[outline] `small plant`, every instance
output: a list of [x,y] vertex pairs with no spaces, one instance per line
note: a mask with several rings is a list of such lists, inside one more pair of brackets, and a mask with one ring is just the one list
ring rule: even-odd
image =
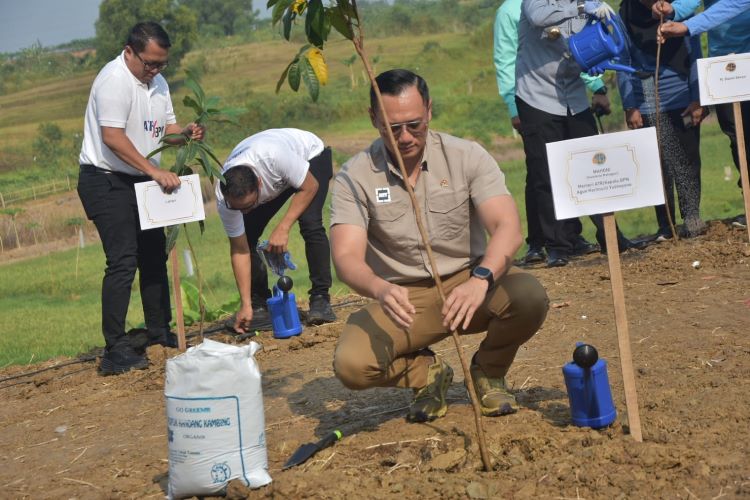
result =
[[[150,153],[148,158],[168,149],[175,149],[175,163],[169,169],[179,176],[193,174],[195,167],[200,166],[212,185],[215,178],[225,182],[221,172],[222,163],[218,159],[209,144],[202,140],[186,139],[180,134],[169,134],[160,139],[163,145]],[[220,98],[216,96],[207,97],[204,91],[193,74],[188,71],[185,85],[192,91],[193,96],[188,95],[184,97],[183,104],[193,110],[195,115],[192,121],[199,125],[205,125],[209,122],[229,122],[236,123],[236,117],[245,110],[238,108],[218,108]],[[206,311],[202,293],[202,279],[197,257],[187,230],[185,234],[188,245],[194,261],[198,282],[198,295],[197,302],[200,313],[201,334]],[[170,253],[174,247],[180,231],[180,225],[167,226],[166,235],[166,253]],[[203,220],[198,222],[202,235],[205,228]]]

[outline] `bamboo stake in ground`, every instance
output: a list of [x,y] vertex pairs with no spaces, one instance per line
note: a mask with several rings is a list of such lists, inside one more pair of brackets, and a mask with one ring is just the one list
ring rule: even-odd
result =
[[[744,136],[744,125],[742,119],[741,106],[740,102],[734,102],[733,107],[737,145],[737,150],[740,166],[740,176],[741,180],[746,218],[750,213],[750,181],[748,177],[748,168]],[[748,232],[748,239],[750,242],[750,225],[746,224]]]
[[186,348],[186,344],[183,309],[182,302],[180,280],[179,260],[177,254],[176,246],[172,248],[170,255],[170,260],[172,261],[173,287],[175,300],[176,318],[178,333],[178,348],[180,352],[185,352]]
[[[390,127],[390,123],[385,113],[381,113],[390,146],[394,154],[412,205],[418,229],[426,250],[437,289],[442,302],[446,300],[445,294],[431,247],[429,243],[430,239],[422,222],[420,214],[421,210],[411,185],[408,180],[408,175]],[[477,438],[481,456],[485,471],[491,471],[491,463],[482,426],[480,405],[468,364],[465,357],[457,331],[452,330],[451,334],[457,350],[466,382],[466,386],[472,403],[477,431]],[[379,109],[384,110],[382,97],[363,45],[362,27],[360,22],[359,29],[359,36],[353,39],[355,49],[363,62],[376,96]]]
[[630,433],[637,442],[642,442],[641,428],[636,388],[635,384],[625,303],[623,281],[622,277],[616,230],[616,223],[614,214],[610,213],[603,216],[612,294],[613,298],[621,368],[623,380]]

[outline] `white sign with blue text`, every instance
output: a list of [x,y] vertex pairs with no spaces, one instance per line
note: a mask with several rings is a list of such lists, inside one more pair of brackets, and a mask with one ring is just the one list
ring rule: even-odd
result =
[[660,161],[655,128],[651,127],[636,130],[612,133],[550,143],[546,145],[555,212],[558,220],[587,215],[600,214],[663,204],[664,200]]

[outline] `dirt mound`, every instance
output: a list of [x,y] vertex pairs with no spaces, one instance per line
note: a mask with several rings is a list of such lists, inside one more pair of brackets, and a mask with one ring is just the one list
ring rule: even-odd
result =
[[[254,339],[264,347],[257,357],[262,369],[271,485],[253,492],[234,482],[227,493],[230,498],[261,497],[385,498],[390,497],[459,498],[734,498],[750,496],[750,401],[750,342],[746,334],[750,318],[750,253],[745,232],[714,222],[705,236],[622,254],[622,268],[644,443],[636,443],[628,433],[607,262],[605,256],[593,255],[557,269],[530,269],[546,286],[553,306],[541,331],[521,349],[508,378],[523,408],[512,416],[483,419],[494,470],[482,473],[471,410],[451,339],[435,347],[456,370],[457,379],[449,391],[450,407],[447,416],[429,424],[407,424],[403,419],[411,393],[396,389],[346,390],[333,375],[331,361],[341,323],[306,329],[301,336],[286,340],[274,339],[269,331]],[[165,494],[168,466],[163,392],[165,360],[178,352],[154,346],[148,350],[151,368],[105,379],[96,375],[95,361],[59,359],[31,367],[12,367],[0,371],[0,394],[5,402],[0,409],[0,484],[8,498],[157,498]],[[609,363],[609,375],[619,419],[610,427],[599,431],[571,426],[561,366],[569,360],[576,341],[591,342]],[[315,441],[336,428],[346,437],[299,467],[281,472],[281,467],[300,444]],[[362,304],[346,298],[336,309],[341,320]],[[471,354],[483,337],[464,336],[463,347]],[[233,336],[218,334],[212,338],[231,343]]]

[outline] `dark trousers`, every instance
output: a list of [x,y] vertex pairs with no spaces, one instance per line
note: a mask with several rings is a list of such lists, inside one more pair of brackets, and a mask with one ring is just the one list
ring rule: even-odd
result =
[[[516,97],[519,116],[522,126],[522,135],[527,167],[526,192],[531,191],[535,203],[545,248],[559,254],[570,255],[577,241],[581,231],[581,221],[577,218],[557,220],[555,215],[550,176],[546,150],[546,143],[597,135],[597,130],[594,117],[589,108],[575,115],[569,114],[565,116],[554,115],[535,108]],[[594,215],[590,217],[596,228],[596,238],[602,249],[606,249],[602,216]],[[622,248],[627,242],[618,229],[618,240]]]
[[[715,109],[722,132],[730,138],[730,146],[734,162],[739,172],[740,167],[733,107],[732,103],[715,105]],[[741,111],[744,134],[746,160],[750,161],[750,101],[743,101],[741,104]],[[741,188],[741,180],[737,182]]]
[[[701,197],[700,126],[685,128],[680,110],[660,113],[661,121],[660,128],[663,136],[658,138],[661,145],[661,164],[667,204],[655,207],[657,221],[659,226],[659,234],[672,234],[667,213],[667,206],[673,223],[676,223],[674,192],[676,188],[680,211],[683,221],[687,218],[699,218],[700,197]],[[648,127],[656,125],[656,114],[643,116],[644,126]]]
[[125,322],[136,270],[138,270],[141,298],[146,326],[150,331],[155,332],[168,329],[171,318],[169,288],[166,263],[165,236],[163,228],[141,231],[133,183],[146,181],[148,177],[137,177],[124,174],[108,173],[88,165],[81,165],[77,190],[87,216],[95,225],[101,239],[106,258],[106,267],[102,285],[101,299],[102,303],[102,329],[107,348],[111,349],[127,342],[125,335]]
[[[331,148],[325,148],[321,154],[310,160],[310,172],[318,182],[318,190],[310,204],[298,220],[300,233],[305,243],[305,251],[311,284],[310,295],[321,295],[330,300],[329,291],[332,283],[330,257],[330,244],[323,223],[322,213],[333,172]],[[246,235],[251,254],[251,292],[253,303],[263,302],[272,295],[268,284],[268,271],[257,249],[257,243],[269,222],[297,190],[289,188],[274,199],[259,206],[243,216]]]

